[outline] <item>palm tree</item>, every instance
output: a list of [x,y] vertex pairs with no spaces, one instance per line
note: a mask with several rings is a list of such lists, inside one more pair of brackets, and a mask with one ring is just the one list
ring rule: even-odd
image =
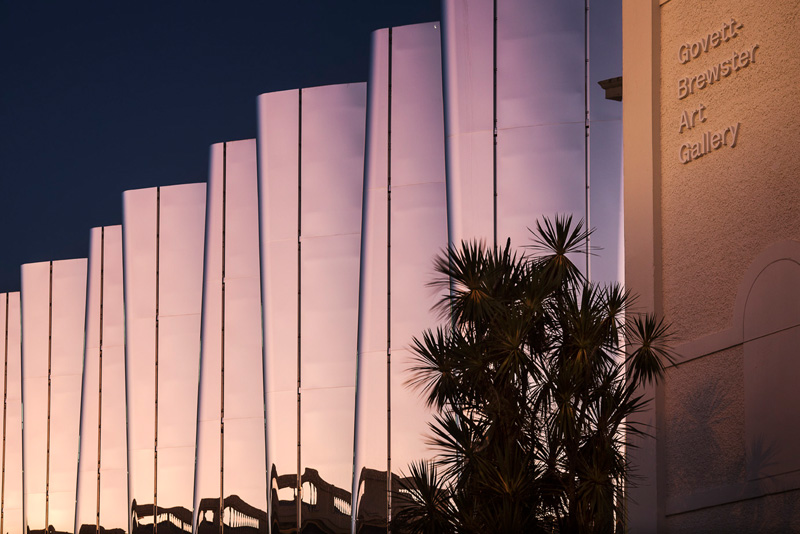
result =
[[402,506],[392,521],[392,532],[513,533],[519,532],[606,533],[621,531],[623,516],[621,491],[630,471],[624,455],[624,432],[643,432],[625,421],[646,404],[635,392],[638,385],[658,380],[671,356],[666,345],[670,330],[661,319],[633,314],[628,308],[634,299],[618,285],[600,286],[588,282],[569,257],[582,252],[589,233],[581,221],[574,225],[571,217],[560,216],[537,225],[529,249],[515,253],[509,242],[501,249],[491,249],[476,241],[449,248],[434,263],[439,277],[432,283],[445,293],[438,306],[446,325],[425,332],[414,341],[416,362],[410,382],[436,412],[429,441],[438,454],[432,462],[413,463],[403,492],[396,495]]

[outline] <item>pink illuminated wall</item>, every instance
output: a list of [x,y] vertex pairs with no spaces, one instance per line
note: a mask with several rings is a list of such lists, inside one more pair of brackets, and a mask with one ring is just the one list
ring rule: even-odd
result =
[[127,364],[129,469],[129,507],[132,533],[154,533],[158,524],[185,531],[191,528],[193,504],[197,396],[200,350],[200,321],[202,297],[206,194],[206,184],[182,185],[126,191],[123,196]]
[[0,532],[23,532],[22,442],[21,367],[21,340],[20,293],[0,293],[0,332],[2,336],[3,376],[3,418],[2,477],[0,495]]
[[355,414],[356,346],[360,233],[365,129],[366,83],[319,87],[260,95],[259,101],[260,211],[264,314],[268,465],[270,485],[270,519],[273,531],[315,526],[325,532],[344,533],[350,530],[353,429]]
[[405,386],[413,357],[410,347],[413,337],[439,321],[431,309],[438,297],[425,284],[431,279],[434,256],[447,246],[447,236],[443,112],[441,77],[440,30],[438,22],[380,30],[373,34],[368,116],[368,133],[364,185],[364,204],[358,332],[358,373],[354,483],[354,530],[385,529],[392,510],[392,491],[398,491],[397,478],[407,471],[409,462],[432,457],[424,439],[431,416],[418,394]]
[[90,239],[85,350],[84,355],[81,406],[81,432],[78,474],[75,532],[95,531],[101,526],[106,529],[127,529],[128,507],[126,417],[125,355],[122,242],[122,226],[92,228]]
[[129,534],[323,531],[333,533],[386,532],[397,505],[392,498],[411,462],[434,457],[425,440],[431,415],[417,391],[407,388],[414,336],[442,321],[432,309],[441,296],[427,285],[433,278],[433,258],[451,243],[478,237],[489,244],[529,244],[529,229],[545,215],[572,214],[600,228],[590,242],[600,256],[577,258],[595,281],[620,279],[620,112],[595,89],[596,80],[621,74],[616,70],[595,74],[590,59],[611,14],[587,11],[587,0],[443,0],[442,21],[378,30],[372,34],[369,82],[267,92],[257,99],[258,138],[212,145],[208,182],[125,191],[122,225],[92,229],[88,259],[24,264],[21,295],[0,293],[0,322],[5,360],[3,478],[0,490],[0,530],[7,532],[94,532],[117,529]]
[[86,299],[87,259],[76,259],[22,265],[22,392],[24,413],[23,441],[24,503],[26,528],[32,533],[43,532],[51,527],[57,532],[69,532],[74,528],[79,437],[82,368]]

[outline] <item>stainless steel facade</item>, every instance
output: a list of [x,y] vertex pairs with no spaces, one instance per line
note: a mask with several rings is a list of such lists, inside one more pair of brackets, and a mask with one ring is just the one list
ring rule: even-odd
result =
[[[407,387],[412,338],[441,320],[430,310],[439,297],[426,285],[433,276],[433,258],[451,242],[477,237],[489,243],[527,245],[529,230],[541,216],[569,212],[600,227],[591,244],[606,249],[588,267],[594,280],[617,280],[620,239],[620,121],[618,105],[603,100],[588,60],[610,14],[587,12],[588,0],[549,3],[526,0],[443,0],[443,21],[374,31],[369,82],[261,94],[258,100],[258,139],[212,145],[208,182],[125,192],[123,225],[92,229],[89,261],[72,260],[23,265],[21,294],[0,294],[0,324],[5,334],[3,479],[0,488],[0,532],[97,532],[101,529],[143,533],[385,532],[396,506],[391,500],[410,462],[432,457],[424,439],[431,416],[417,392]],[[620,74],[613,57],[594,59],[612,68],[604,78]]]
[[123,197],[125,275],[128,415],[130,533],[157,533],[159,523],[168,532],[191,531],[193,503],[198,384],[205,224],[206,184],[188,184],[174,186],[126,191]]
[[[509,236],[516,247],[530,243],[529,229],[543,216],[570,214],[600,228],[590,246],[605,249],[598,260],[587,255],[585,264],[597,263],[598,279],[606,281],[618,280],[618,253],[621,224],[621,110],[618,103],[604,101],[592,73],[589,59],[593,50],[608,56],[602,40],[614,40],[606,13],[592,14],[589,0],[571,0],[554,3],[525,0],[443,0],[443,42],[449,200],[448,213],[451,242],[477,237],[502,245]],[[612,69],[620,69],[614,57],[600,57],[597,64]],[[605,77],[617,75],[620,70],[612,70]]]
[[97,532],[98,528],[126,530],[128,523],[127,503],[128,497],[126,418],[125,357],[122,241],[122,226],[93,228],[90,237],[88,288],[86,307],[86,331],[81,400],[80,449],[78,466],[77,503],[74,532],[79,533]]
[[528,231],[542,215],[569,213],[584,217],[587,211],[586,128],[586,51],[585,0],[571,0],[553,3],[512,0],[481,1],[445,0],[443,4],[443,43],[449,197],[450,238],[453,243],[476,236],[502,245],[509,236],[515,246],[527,245],[530,235]]
[[350,531],[356,363],[356,342],[366,102],[366,83],[319,87],[266,94],[259,96],[259,133],[262,275],[264,298],[265,365],[270,518],[272,532],[291,532],[298,528],[339,534]]
[[256,532],[267,532],[266,510],[267,506],[261,314],[257,172],[255,139],[212,145],[211,150],[206,223],[199,396],[197,418],[197,445],[194,494],[194,525],[198,533],[223,532],[226,527],[250,527]]
[[429,23],[374,31],[368,105],[368,132],[364,184],[358,336],[358,373],[354,486],[354,532],[385,530],[392,511],[391,494],[409,463],[432,456],[423,439],[431,415],[418,394],[405,386],[412,355],[409,349],[413,336],[438,322],[431,308],[438,298],[428,287],[435,255],[447,245],[444,136],[439,23]]
[[77,259],[26,264],[21,267],[22,353],[22,396],[24,412],[23,455],[25,525],[30,533],[71,532],[74,527],[79,436],[82,369],[86,299],[87,259]]
[[0,532],[23,533],[22,440],[21,367],[21,339],[20,292],[0,294],[0,331],[2,335],[3,357],[3,411],[2,480],[0,480]]

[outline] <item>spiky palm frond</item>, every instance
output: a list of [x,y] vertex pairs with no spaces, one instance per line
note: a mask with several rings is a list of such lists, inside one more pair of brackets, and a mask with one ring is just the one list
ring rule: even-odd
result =
[[572,221],[572,215],[556,214],[554,221],[547,218],[536,222],[536,230],[531,232],[533,236],[533,243],[527,247],[535,252],[535,261],[541,264],[546,275],[546,279],[554,283],[558,282],[572,284],[585,280],[585,276],[575,264],[570,260],[569,256],[586,253],[587,240],[592,231],[586,228],[582,219],[573,226]]
[[530,255],[515,252],[510,243],[495,250],[476,240],[449,247],[434,263],[439,276],[432,284],[445,294],[436,307],[447,323],[414,339],[412,346],[415,358],[407,385],[418,389],[427,404],[437,412],[430,426],[429,444],[437,454],[432,464],[414,464],[410,469],[413,488],[404,493],[414,501],[392,523],[409,532],[441,532],[488,534],[494,532],[612,532],[622,516],[621,490],[632,474],[624,455],[625,433],[642,434],[648,430],[630,423],[630,417],[646,405],[637,387],[661,378],[665,362],[673,361],[668,347],[669,327],[662,321],[629,313],[634,297],[619,285],[599,286],[588,282],[569,256],[584,252],[589,231],[566,215],[537,223]]
[[420,461],[409,465],[409,476],[400,479],[401,490],[394,494],[394,499],[397,504],[398,511],[392,521],[392,531],[399,533],[438,534],[455,534],[453,515],[455,515],[449,490],[437,473],[436,466],[432,463]]
[[629,354],[626,360],[629,380],[635,383],[649,384],[663,377],[664,369],[664,361],[674,364],[674,359],[669,344],[671,337],[669,324],[665,323],[664,318],[658,319],[651,313],[644,316],[635,316],[630,319],[625,330]]

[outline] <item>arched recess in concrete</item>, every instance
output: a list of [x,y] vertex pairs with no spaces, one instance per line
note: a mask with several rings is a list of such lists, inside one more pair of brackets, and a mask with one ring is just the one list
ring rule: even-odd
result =
[[[797,409],[797,379],[800,374],[800,262],[800,241],[784,240],[771,245],[754,259],[739,284],[730,328],[675,347],[677,365],[737,346],[743,346],[745,434],[742,441],[745,448],[746,478],[740,482],[711,488],[698,488],[691,493],[667,497],[665,511],[670,515],[741,501],[800,488],[800,458],[795,452],[800,449],[800,414]],[[662,411],[657,417],[663,421],[664,415]]]
[[774,245],[757,258],[747,273],[758,272],[751,281],[748,275],[739,291],[740,301],[746,287],[741,319],[744,347],[745,419],[747,474],[749,481],[791,472],[800,469],[800,413],[797,409],[797,380],[800,375],[800,280],[800,242],[786,241]]

